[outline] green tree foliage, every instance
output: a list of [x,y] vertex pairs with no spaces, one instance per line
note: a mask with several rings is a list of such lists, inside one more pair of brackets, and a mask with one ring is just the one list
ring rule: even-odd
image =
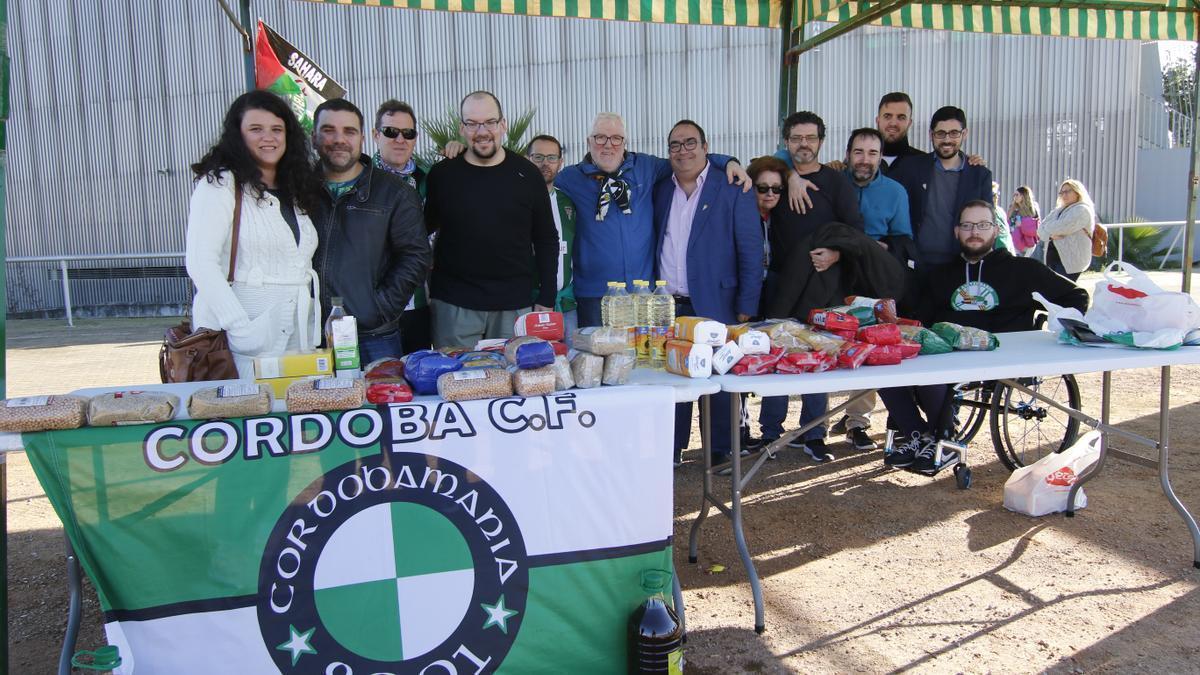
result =
[[1190,58],[1176,58],[1165,64],[1162,71],[1162,80],[1164,100],[1169,113],[1168,122],[1175,146],[1190,147],[1192,134],[1191,126],[1196,110],[1196,103],[1193,99],[1195,82],[1195,67],[1194,60]]
[[[442,150],[453,140],[466,146],[466,140],[461,134],[459,113],[455,108],[448,108],[440,117],[427,117],[421,123],[424,134],[434,145],[433,149],[418,156],[418,162],[427,169],[442,158]],[[523,112],[515,118],[508,120],[508,131],[502,143],[506,150],[520,154],[524,153],[526,142],[524,138],[528,132],[537,109],[532,108]]]

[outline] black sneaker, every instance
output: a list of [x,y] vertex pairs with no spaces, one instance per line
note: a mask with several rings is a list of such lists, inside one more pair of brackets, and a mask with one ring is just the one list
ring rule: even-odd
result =
[[829,433],[832,435],[845,435],[849,433],[849,430],[847,426],[849,420],[848,416],[843,415],[837,422],[830,427]]
[[935,463],[937,446],[937,441],[931,438],[925,440],[922,446],[916,451],[915,460],[910,469],[917,472],[932,476],[943,467],[958,461],[959,455],[958,451],[950,448],[943,448],[941,463]]
[[866,433],[865,429],[859,428],[853,428],[848,431],[847,436],[855,449],[859,451],[867,451],[876,449],[878,447],[876,442]]
[[742,434],[741,442],[742,448],[751,452],[755,452],[761,449],[766,443],[765,439],[753,436],[745,429]]
[[815,463],[825,463],[834,460],[834,456],[826,451],[825,444],[823,439],[811,439],[803,443],[803,452]]
[[[885,465],[896,468],[903,468],[911,466],[916,460],[916,453],[922,447],[923,439],[918,432],[914,432],[910,438],[893,446],[890,451],[885,453],[884,461]],[[897,434],[895,438],[898,441],[901,437]]]

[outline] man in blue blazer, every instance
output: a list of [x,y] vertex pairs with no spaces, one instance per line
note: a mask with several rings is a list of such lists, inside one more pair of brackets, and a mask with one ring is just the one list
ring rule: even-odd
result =
[[[757,311],[761,289],[763,239],[754,195],[726,182],[709,161],[705,132],[695,121],[681,120],[674,125],[667,139],[672,175],[655,184],[654,199],[657,279],[666,281],[668,292],[675,296],[676,316],[701,316],[726,323],[746,322]],[[722,463],[729,458],[731,444],[728,394],[713,395],[712,450],[714,463]],[[675,442],[677,463],[689,440],[692,416],[691,403],[677,404]]]

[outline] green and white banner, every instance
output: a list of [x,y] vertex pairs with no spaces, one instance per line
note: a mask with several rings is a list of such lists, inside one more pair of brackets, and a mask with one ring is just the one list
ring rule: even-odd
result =
[[462,403],[436,402],[383,406],[329,414],[303,414],[26,434],[23,440],[32,464],[100,597],[110,642],[120,647],[124,673],[318,673],[325,674],[534,672],[625,672],[627,618],[646,597],[639,580],[643,570],[671,570],[673,395],[668,387],[624,387]]

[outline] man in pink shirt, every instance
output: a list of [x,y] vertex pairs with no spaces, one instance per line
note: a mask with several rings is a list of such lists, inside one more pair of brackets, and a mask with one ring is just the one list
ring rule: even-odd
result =
[[[666,281],[668,290],[675,296],[676,316],[701,316],[726,323],[746,321],[757,312],[762,282],[763,239],[754,195],[726,182],[720,174],[712,174],[705,133],[695,121],[682,120],[674,125],[668,137],[668,148],[672,174],[655,185],[654,197],[657,244],[655,261],[658,278]],[[730,451],[730,419],[721,412],[729,407],[728,394],[716,394],[711,402],[717,411],[712,420],[712,447],[714,465],[728,460]],[[691,404],[678,404],[676,414],[676,457],[687,446],[691,427]]]

